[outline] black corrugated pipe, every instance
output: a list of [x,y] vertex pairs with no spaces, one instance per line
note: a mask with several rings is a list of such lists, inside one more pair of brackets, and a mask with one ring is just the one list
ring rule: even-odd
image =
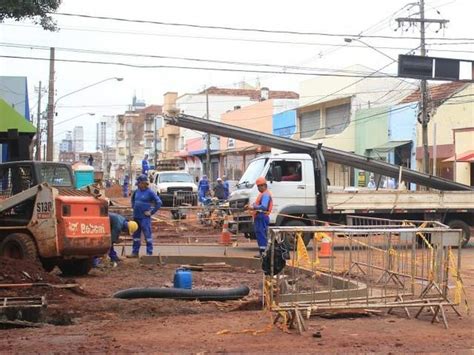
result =
[[235,300],[245,297],[249,294],[249,287],[245,286],[240,286],[232,289],[190,289],[168,288],[134,288],[118,291],[112,296],[115,298],[127,299],[146,298],[166,298],[186,300],[214,301]]

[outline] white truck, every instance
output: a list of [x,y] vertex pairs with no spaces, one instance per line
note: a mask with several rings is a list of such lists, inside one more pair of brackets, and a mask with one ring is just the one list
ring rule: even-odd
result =
[[185,171],[155,171],[150,174],[150,188],[158,194],[163,202],[163,206],[176,207],[185,203],[193,206],[197,205],[197,186],[192,175]]
[[[245,211],[245,206],[254,201],[258,193],[255,181],[259,176],[265,176],[273,198],[273,209],[270,219],[272,225],[310,225],[314,219],[332,222],[346,223],[349,216],[357,215],[395,219],[426,220],[438,220],[454,228],[463,230],[463,245],[467,244],[474,227],[474,189],[469,186],[437,177],[432,176],[381,161],[331,148],[254,131],[186,115],[181,114],[167,119],[172,124],[276,148],[290,153],[274,154],[259,156],[250,163],[229,199],[233,220],[229,223],[231,231],[245,233],[248,237],[253,237],[252,217]],[[326,161],[329,161],[367,171],[382,176],[427,187],[432,190],[415,191],[392,189],[378,189],[374,190],[354,188],[346,189],[328,185]],[[311,236],[307,235],[304,242],[309,242]]]

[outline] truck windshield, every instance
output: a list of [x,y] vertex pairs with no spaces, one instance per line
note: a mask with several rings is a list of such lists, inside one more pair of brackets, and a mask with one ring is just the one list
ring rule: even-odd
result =
[[183,173],[162,173],[164,174],[159,174],[158,182],[161,183],[177,182],[190,183],[194,183],[193,177],[189,174]]
[[71,177],[70,172],[67,167],[61,166],[47,165],[43,165],[40,170],[42,183],[43,181],[53,186],[66,187],[71,187],[73,186]]
[[236,185],[238,189],[249,188],[253,186],[257,178],[261,176],[264,168],[268,159],[259,159],[250,163],[248,167],[239,181],[240,182]]

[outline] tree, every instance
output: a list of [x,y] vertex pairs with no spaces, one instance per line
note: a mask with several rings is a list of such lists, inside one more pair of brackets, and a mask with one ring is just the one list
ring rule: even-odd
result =
[[57,10],[62,0],[2,0],[0,3],[0,22],[2,22],[6,19],[14,19],[16,22],[28,18],[33,20],[35,24],[40,24],[45,30],[54,31],[58,30],[56,23],[49,14]]

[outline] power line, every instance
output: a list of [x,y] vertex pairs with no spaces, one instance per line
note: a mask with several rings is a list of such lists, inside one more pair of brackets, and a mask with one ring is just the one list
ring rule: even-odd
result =
[[[59,47],[54,48],[59,51],[89,54],[98,54],[114,56],[139,57],[140,58],[167,59],[187,61],[206,62],[220,64],[240,65],[251,66],[273,67],[277,67],[285,70],[289,69],[302,70],[318,70],[332,72],[359,74],[365,74],[365,72],[353,70],[341,69],[324,68],[295,66],[289,65],[271,64],[251,62],[243,62],[222,60],[218,60],[202,58],[182,57],[151,54],[111,51],[97,50],[81,48]],[[5,47],[27,49],[33,49],[49,51],[51,47],[31,44],[5,43],[0,42],[0,47]]]
[[[206,36],[184,35],[159,33],[139,31],[135,31],[116,29],[105,29],[69,26],[61,26],[61,31],[95,32],[96,33],[126,34],[130,35],[149,36],[176,38],[184,38],[206,40],[229,41],[263,43],[282,45],[309,46],[323,46],[340,48],[341,46],[345,46],[348,44],[323,43],[319,42],[274,40],[262,39],[240,38],[228,37]],[[430,51],[445,52],[474,53],[474,51],[470,50],[444,49],[431,48]],[[447,45],[467,45],[474,44],[474,42],[451,42],[449,43],[429,43],[428,46]],[[386,50],[408,50],[411,48],[405,47],[383,46],[376,46],[376,48]],[[20,24],[8,24],[2,23],[0,26],[21,27],[37,28],[39,26]],[[354,48],[371,49],[363,45],[354,44],[349,47]]]
[[[138,19],[130,19],[118,17],[102,16],[68,13],[58,13],[50,13],[51,15],[55,15],[73,17],[77,17],[91,19],[106,20],[123,22],[152,24],[157,25],[194,28],[232,31],[249,32],[254,32],[272,34],[302,35],[315,36],[342,37],[358,37],[358,34],[354,34],[314,32],[309,32],[285,30],[274,30],[255,28],[236,27],[224,26],[202,25],[185,23],[181,23],[158,21]],[[376,35],[363,35],[359,38],[369,38],[392,39],[402,40],[407,39],[419,39],[416,37],[400,37]],[[450,38],[434,37],[432,38],[425,38],[431,40],[442,40],[446,41],[457,40],[474,40],[474,38]]]
[[[140,69],[174,69],[197,70],[231,72],[256,73],[270,74],[291,75],[316,76],[323,77],[342,77],[367,78],[367,76],[347,74],[328,73],[308,72],[285,71],[267,70],[245,69],[228,68],[206,67],[190,66],[168,65],[144,65],[121,62],[102,61],[67,59],[60,59],[56,58],[55,61],[58,62],[107,65],[112,65],[128,67]],[[49,58],[28,56],[4,55],[0,55],[0,58],[34,60],[49,61]],[[381,78],[396,77],[391,75],[375,75],[370,78]]]

